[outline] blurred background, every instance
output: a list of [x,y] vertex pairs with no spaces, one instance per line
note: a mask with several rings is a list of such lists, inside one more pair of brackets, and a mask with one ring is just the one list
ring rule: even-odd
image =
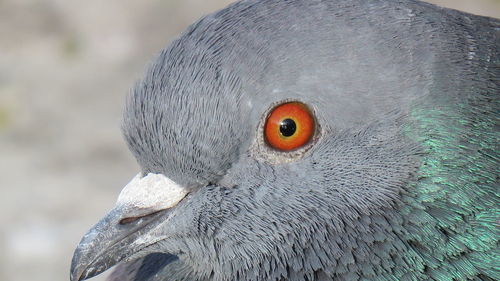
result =
[[[69,280],[69,267],[73,251],[83,234],[113,206],[120,190],[138,171],[138,167],[125,145],[120,133],[120,119],[125,95],[154,55],[192,22],[201,16],[227,5],[232,0],[96,0],[78,1],[56,0],[0,0],[0,281],[24,281],[28,280],[57,281]],[[478,14],[500,17],[500,0],[434,0],[430,2]],[[91,279],[95,281],[104,280],[105,274]]]

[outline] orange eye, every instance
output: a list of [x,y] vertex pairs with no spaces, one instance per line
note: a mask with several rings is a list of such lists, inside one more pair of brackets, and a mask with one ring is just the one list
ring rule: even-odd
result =
[[277,106],[273,109],[268,116],[264,128],[264,136],[267,143],[272,147],[278,150],[285,151],[290,151],[301,147],[309,142],[314,134],[315,126],[315,122],[311,112],[307,107],[307,106],[299,102],[289,102]]

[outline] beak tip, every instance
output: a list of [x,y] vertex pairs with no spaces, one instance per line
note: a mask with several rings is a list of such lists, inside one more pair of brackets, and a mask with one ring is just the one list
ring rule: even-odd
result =
[[94,276],[92,270],[93,267],[89,261],[88,251],[84,251],[86,247],[81,245],[86,245],[85,243],[81,243],[75,250],[72,260],[70,268],[70,281],[80,281],[85,280]]
[[[101,247],[109,250],[109,243],[113,242],[113,240],[102,239],[93,235],[86,234],[82,239],[74,252],[70,268],[70,281],[82,281],[93,277],[100,274],[119,262],[120,255],[108,255],[109,251],[103,254]],[[95,229],[91,229],[88,233],[94,233]]]
[[71,274],[70,277],[70,281],[80,281],[79,276],[78,274]]
[[71,264],[70,275],[70,281],[80,281],[83,273],[82,269],[75,260],[75,258],[73,258],[73,260]]
[[94,270],[90,270],[86,268],[76,266],[78,267],[74,268],[72,267],[70,274],[70,281],[82,281],[91,278],[95,276],[105,270],[98,271]]
[[80,281],[81,273],[77,271],[71,271],[70,276],[70,281]]

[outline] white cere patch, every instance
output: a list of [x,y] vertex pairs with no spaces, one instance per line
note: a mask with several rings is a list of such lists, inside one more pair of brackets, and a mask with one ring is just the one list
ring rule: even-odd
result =
[[[132,179],[123,189],[119,195],[116,205],[132,211],[131,213],[140,212],[140,210],[146,210],[150,213],[174,207],[188,194],[188,190],[161,174],[156,174],[150,173],[143,177],[139,174]],[[145,214],[132,214],[136,216]]]

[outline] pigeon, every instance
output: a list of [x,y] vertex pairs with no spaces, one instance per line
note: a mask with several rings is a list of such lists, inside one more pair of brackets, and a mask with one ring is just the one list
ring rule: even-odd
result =
[[115,266],[109,280],[133,281],[188,280],[286,280],[305,281],[334,280],[500,280],[499,242],[500,218],[499,161],[500,117],[500,20],[465,13],[411,0],[246,0],[236,2],[195,22],[157,56],[131,91],[126,103],[122,126],[124,137],[141,170],[122,190],[114,208],[84,235],[74,254],[71,266],[71,281],[86,280]]

